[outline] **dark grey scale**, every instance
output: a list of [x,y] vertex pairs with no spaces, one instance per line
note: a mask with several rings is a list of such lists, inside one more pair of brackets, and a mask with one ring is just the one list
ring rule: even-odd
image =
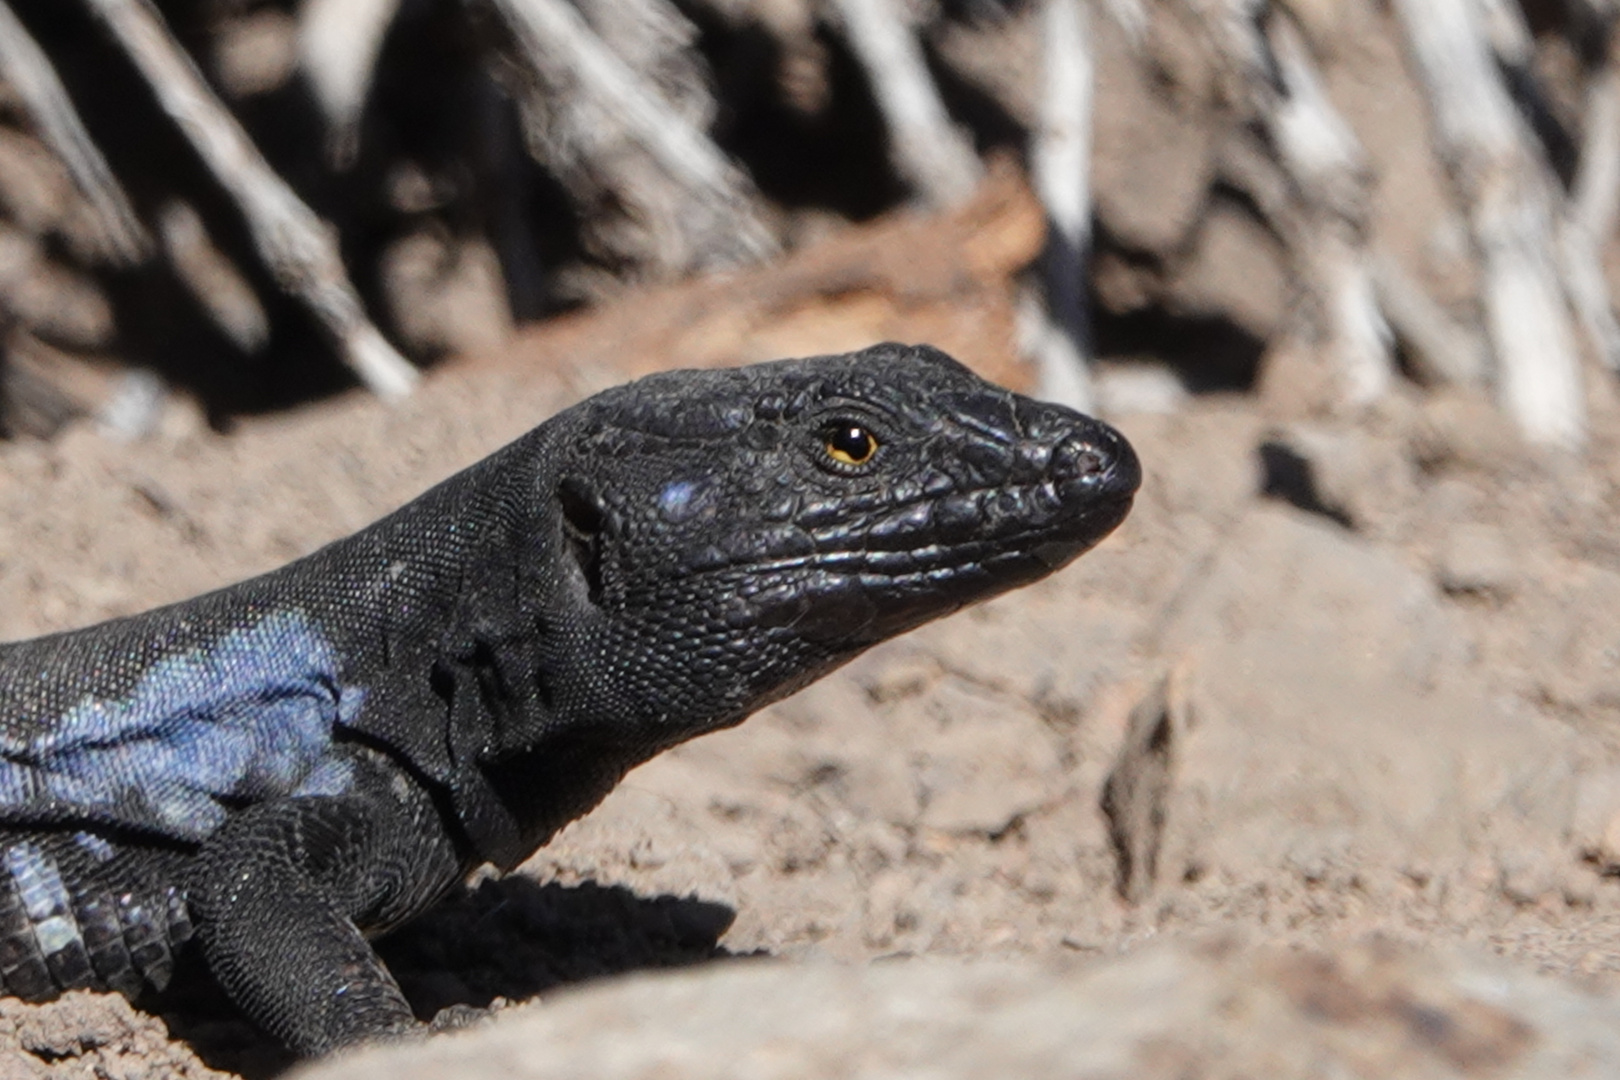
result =
[[98,985],[73,908],[73,899],[56,858],[41,843],[24,841],[11,843],[4,852],[3,861],[28,920],[52,982],[59,989],[91,988]]
[[[47,839],[47,850],[54,858],[73,898],[73,909],[94,976],[93,985],[134,997],[148,984],[162,990],[173,972],[172,953],[192,937],[192,927],[182,888],[160,882],[167,874],[154,879],[151,871],[161,868],[148,852],[146,860],[132,858],[130,849],[123,849],[91,833],[69,835],[55,834]],[[176,853],[171,857],[178,863],[183,857]]]
[[9,873],[0,872],[0,990],[28,1001],[43,1001],[59,992],[52,979],[15,882]]
[[99,890],[86,894],[78,906],[77,912],[86,950],[93,966],[103,985],[130,998],[135,997],[143,988],[142,976],[135,968],[124,938],[124,927],[119,916],[119,908],[111,892]]
[[173,974],[173,958],[168,938],[168,906],[166,900],[154,901],[153,897],[126,892],[117,896],[118,916],[124,928],[124,939],[132,963],[141,976],[155,989],[161,990],[167,986]]
[[166,895],[168,922],[168,936],[172,949],[177,951],[193,938],[195,929],[191,919],[184,892],[177,887],[171,886],[166,889]]

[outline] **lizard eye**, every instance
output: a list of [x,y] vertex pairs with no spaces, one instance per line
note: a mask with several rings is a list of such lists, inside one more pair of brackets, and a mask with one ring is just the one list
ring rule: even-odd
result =
[[840,421],[828,426],[823,433],[825,451],[834,462],[846,466],[860,466],[870,461],[877,452],[879,445],[878,441],[871,432],[859,424],[847,421]]

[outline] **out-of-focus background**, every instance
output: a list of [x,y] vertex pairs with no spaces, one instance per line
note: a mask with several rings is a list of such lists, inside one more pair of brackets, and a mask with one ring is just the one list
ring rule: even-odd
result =
[[[268,569],[356,529],[587,393],[651,370],[840,351],[886,339],[934,342],[997,381],[1101,413],[1133,439],[1148,472],[1136,511],[1113,539],[1052,580],[894,642],[748,724],[665,754],[506,881],[482,881],[382,947],[418,1011],[509,1003],[488,1026],[408,1053],[333,1065],[326,1075],[741,1076],[1224,1076],[1561,1076],[1620,1072],[1620,332],[1611,301],[1620,270],[1620,4],[1586,0],[0,0],[0,640],[31,636],[144,609]],[[132,1010],[114,996],[78,995],[41,1007],[0,999],[0,1075],[271,1076],[289,1064],[201,982]]]

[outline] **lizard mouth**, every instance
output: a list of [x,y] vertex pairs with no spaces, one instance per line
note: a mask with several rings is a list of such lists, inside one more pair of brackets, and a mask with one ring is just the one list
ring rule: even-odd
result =
[[[1034,514],[1009,514],[1004,504],[994,523],[977,514],[982,528],[970,531],[957,526],[949,528],[952,535],[941,538],[939,529],[922,528],[887,534],[874,543],[870,533],[849,535],[847,544],[830,537],[817,538],[824,546],[814,552],[733,560],[695,570],[695,576],[728,578],[743,575],[766,581],[808,572],[856,576],[865,579],[901,579],[934,576],[975,565],[990,565],[1005,559],[1036,558],[1049,570],[1057,569],[1100,542],[1126,518],[1133,503],[1134,487],[1126,493],[1091,499],[1080,510],[1065,507],[1050,483],[1019,488],[986,489],[975,494],[990,500],[1045,501],[1056,511],[1047,521]],[[893,516],[901,519],[927,502],[897,508]]]
[[1071,522],[1059,527],[1039,527],[1017,532],[953,543],[932,543],[916,547],[854,548],[755,562],[747,567],[748,572],[765,579],[824,574],[852,578],[869,587],[927,581],[942,586],[979,568],[988,574],[1000,566],[1023,561],[1038,562],[1041,574],[1060,568],[1104,539],[1126,517],[1132,501],[1127,498],[1093,509],[1085,515],[1084,528],[1076,529]]
[[660,587],[710,597],[709,617],[733,632],[755,630],[829,644],[860,647],[1048,575],[1097,544],[1126,518],[1141,478],[1140,465],[1129,443],[1107,426],[1070,413],[1043,437],[988,446],[977,460],[994,464],[981,469],[964,451],[959,484],[942,492],[918,492],[883,506],[853,504],[841,519],[773,528],[706,545],[700,557],[689,560],[679,580]]
[[852,546],[762,560],[732,567],[723,591],[728,594],[726,618],[729,624],[781,629],[808,640],[860,644],[879,640],[1038,579],[1070,562],[1105,538],[1129,513],[1135,485],[1125,493],[1089,499],[1083,507],[1032,525],[1004,519],[1001,530],[953,541],[934,541],[910,547],[897,535],[881,548]]

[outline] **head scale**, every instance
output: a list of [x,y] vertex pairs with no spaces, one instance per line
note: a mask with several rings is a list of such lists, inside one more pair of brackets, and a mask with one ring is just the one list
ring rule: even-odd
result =
[[556,514],[550,515],[546,611],[566,613],[546,628],[549,695],[560,720],[586,719],[653,748],[737,721],[887,637],[1046,575],[1104,538],[1127,514],[1141,475],[1126,440],[1106,425],[1059,406],[1036,402],[987,383],[938,350],[889,344],[852,354],[777,362],[738,369],[656,375],[592,398],[574,411],[548,453]]

